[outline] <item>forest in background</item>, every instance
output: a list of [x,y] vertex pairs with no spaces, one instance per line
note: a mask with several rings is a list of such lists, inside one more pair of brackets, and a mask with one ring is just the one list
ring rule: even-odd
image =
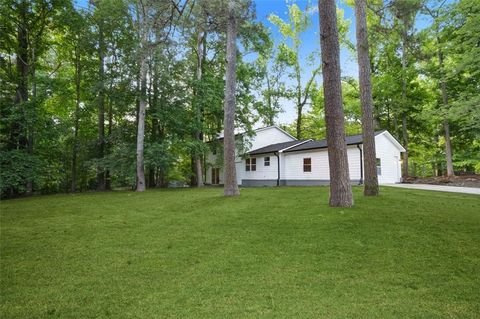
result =
[[[156,1],[96,0],[79,7],[69,0],[5,0],[0,5],[0,124],[0,187],[3,196],[37,193],[71,192],[135,187],[139,124],[139,117],[145,109],[145,124],[143,138],[146,187],[165,187],[175,180],[196,185],[206,168],[202,160],[214,143],[210,143],[223,129],[223,110],[225,78],[225,12],[222,0]],[[375,1],[368,2],[367,18],[373,89],[374,115],[377,130],[388,129],[409,150],[404,162],[404,176],[447,175],[449,148],[453,172],[480,171],[480,3],[475,0],[465,0],[456,2],[409,0]],[[296,106],[296,121],[283,127],[299,138],[325,138],[325,128],[319,52],[313,52],[307,61],[314,66],[313,72],[304,72],[300,55],[301,33],[312,32],[311,19],[317,19],[306,9],[291,3],[287,21],[271,14],[269,21],[283,34],[280,42],[274,40],[269,29],[256,19],[254,3],[241,0],[242,12],[238,27],[236,127],[251,133],[253,127],[275,124],[286,100]],[[342,83],[347,135],[361,133],[361,119],[358,80],[344,76]],[[346,35],[353,25],[338,11],[341,44],[354,52],[355,46]],[[430,16],[432,25],[418,31],[414,24],[420,14]]]

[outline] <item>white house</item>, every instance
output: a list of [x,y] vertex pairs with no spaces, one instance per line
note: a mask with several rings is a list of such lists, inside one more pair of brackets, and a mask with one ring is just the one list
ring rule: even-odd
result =
[[[236,171],[238,184],[243,186],[318,185],[329,185],[329,173],[328,148],[325,140],[316,141],[311,139],[305,140],[298,140],[277,126],[271,126],[255,130],[253,138],[243,137],[247,142],[248,150],[242,152],[237,149],[236,164]],[[387,131],[383,130],[375,133],[375,138],[378,176],[380,184],[397,183],[401,181],[401,152],[406,151],[397,140]],[[351,183],[361,184],[363,180],[363,152],[362,135],[346,136],[347,150]],[[223,184],[223,171],[217,160],[217,154],[210,153],[207,157],[207,165],[206,184]]]

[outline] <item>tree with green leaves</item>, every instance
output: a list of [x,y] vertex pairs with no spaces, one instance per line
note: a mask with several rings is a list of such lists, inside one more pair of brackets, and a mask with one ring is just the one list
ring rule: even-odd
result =
[[[0,41],[2,49],[0,64],[2,71],[2,83],[9,83],[3,86],[2,99],[2,126],[6,131],[2,134],[5,145],[5,152],[11,151],[11,155],[17,157],[16,166],[16,172],[10,171],[11,167],[2,167],[3,170],[16,176],[14,185],[6,186],[11,194],[21,191],[25,191],[30,194],[33,192],[38,171],[40,159],[35,154],[36,141],[41,121],[41,113],[39,109],[41,98],[38,92],[40,64],[42,57],[47,53],[50,39],[47,31],[59,29],[62,23],[61,17],[65,16],[72,6],[69,1],[4,1],[0,7],[0,11],[2,18],[2,29]],[[18,159],[24,160],[23,164]]]
[[63,41],[65,45],[61,48],[66,51],[66,59],[72,63],[74,70],[72,80],[74,84],[74,92],[75,105],[73,113],[73,131],[72,144],[71,167],[71,175],[70,192],[77,192],[77,184],[79,147],[80,145],[79,136],[82,106],[82,91],[83,77],[86,67],[90,47],[89,38],[91,35],[88,29],[88,18],[85,12],[76,11],[72,13],[65,31]]
[[359,75],[360,98],[362,113],[363,160],[364,168],[364,195],[369,196],[377,196],[379,191],[378,184],[375,144],[375,137],[372,104],[371,71],[371,66],[369,53],[368,36],[366,16],[366,0],[355,0],[355,6],[356,28],[357,50],[358,55]]
[[[440,37],[440,29],[442,25],[440,17],[442,13],[441,12],[445,3],[443,2],[438,7],[433,5],[431,6],[426,3],[423,7],[424,11],[433,19],[433,23],[432,30],[436,49],[435,51],[438,61],[437,69],[439,74],[439,84],[444,112],[448,112],[449,102],[446,79],[444,50],[442,41]],[[445,157],[447,172],[447,176],[450,177],[454,176],[450,130],[450,122],[447,116],[445,116],[442,122],[444,132],[445,146]]]
[[345,139],[344,116],[342,99],[341,80],[339,35],[337,23],[336,5],[334,0],[319,0],[318,4],[320,16],[320,37],[323,77],[323,84],[325,99],[324,104],[326,123],[327,138],[330,178],[330,195],[329,204],[333,207],[349,207],[353,206],[353,197],[349,174],[347,149]]
[[228,0],[226,22],[227,27],[226,36],[226,64],[225,87],[224,116],[224,196],[239,196],[239,192],[236,175],[235,158],[235,131],[236,83],[236,72],[237,48],[236,44],[237,36],[237,17],[238,3],[234,0]]
[[[184,10],[188,6],[188,1],[181,7],[173,0],[160,3],[149,1],[140,1],[136,3],[137,22],[137,26],[139,41],[139,45],[137,50],[139,67],[138,85],[139,87],[139,102],[137,122],[137,146],[136,153],[137,191],[141,192],[145,191],[144,150],[145,126],[145,116],[147,104],[147,78],[148,58],[150,57],[152,49],[159,45],[160,43],[164,43],[169,39],[172,26],[177,17],[182,15]],[[162,31],[157,32],[157,28]]]
[[[207,167],[225,165],[217,136],[225,127],[226,24],[227,18],[225,2],[220,0],[172,1],[153,2],[147,1],[106,0],[84,3],[62,1],[5,1],[0,4],[0,82],[0,185],[2,197],[36,193],[68,192],[116,188],[137,188],[137,170],[143,168],[143,187],[163,187],[204,179]],[[403,119],[406,114],[409,155],[409,174],[418,175],[480,170],[478,67],[478,3],[472,0],[444,4],[440,11],[441,1],[430,0],[422,8],[423,15],[433,12],[432,26],[414,31],[419,14],[397,1],[369,2],[366,14],[372,82],[374,120],[378,128],[386,128],[399,138],[405,133]],[[300,90],[302,102],[308,94],[298,130],[297,121],[286,127],[294,134],[321,139],[327,135],[325,122],[330,120],[324,107],[328,93],[313,80],[306,92],[309,77],[300,72],[302,88],[298,90],[294,59],[289,59],[295,50],[290,35],[294,28],[292,21],[307,14],[298,9],[292,18],[281,22],[289,26],[277,47],[263,23],[255,19],[252,1],[234,0],[237,30],[235,56],[235,110],[229,114],[229,124],[249,133],[257,123],[273,124],[285,98],[297,101]],[[356,79],[343,77],[341,83],[345,133],[349,135],[361,133],[360,85]],[[337,8],[337,24],[340,42],[355,50],[345,37],[347,30],[341,12]],[[215,163],[206,162],[205,155],[212,149],[220,150]],[[451,141],[452,167],[448,163],[446,120]],[[248,139],[234,141],[240,153],[248,147]],[[405,42],[403,27],[407,19],[409,26]],[[288,75],[294,84],[286,86]],[[402,51],[403,42],[407,43],[406,50]]]
[[403,177],[406,178],[409,176],[409,146],[408,117],[410,100],[409,102],[407,95],[409,77],[408,73],[409,65],[409,58],[412,56],[413,42],[414,35],[413,34],[415,18],[421,7],[422,0],[394,0],[391,5],[391,9],[395,19],[395,28],[399,30],[401,42],[401,64],[402,68],[401,79],[401,91],[402,93],[401,102],[402,139],[405,150],[403,153]]
[[[303,111],[305,106],[309,101],[311,94],[311,89],[316,77],[321,71],[321,66],[314,66],[311,74],[307,77],[306,84],[303,81],[304,71],[301,66],[302,57],[300,56],[301,42],[301,35],[308,30],[311,25],[310,17],[307,11],[302,11],[296,4],[288,5],[288,12],[289,20],[285,21],[276,15],[269,15],[269,21],[277,26],[283,37],[283,41],[278,48],[277,63],[281,63],[291,68],[291,72],[288,76],[295,80],[295,84],[289,95],[294,97],[297,115],[296,120],[296,134],[297,139],[302,139],[302,129]],[[313,64],[317,61],[318,53],[314,52],[308,56],[306,60]]]
[[263,50],[259,51],[259,56],[257,60],[257,64],[262,81],[261,85],[265,86],[261,93],[264,99],[260,113],[263,122],[268,126],[275,125],[275,119],[278,114],[284,110],[280,103],[282,98],[288,97],[286,86],[282,78],[286,66],[284,62],[276,58],[278,55],[278,50],[274,45],[273,40],[268,37]]

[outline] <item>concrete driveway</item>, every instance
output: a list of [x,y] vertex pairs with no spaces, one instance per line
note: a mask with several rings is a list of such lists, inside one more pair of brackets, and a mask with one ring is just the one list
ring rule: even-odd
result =
[[467,187],[449,186],[438,185],[422,184],[386,184],[382,186],[385,186],[412,189],[427,190],[436,191],[451,192],[469,194],[473,194],[480,195],[480,188]]

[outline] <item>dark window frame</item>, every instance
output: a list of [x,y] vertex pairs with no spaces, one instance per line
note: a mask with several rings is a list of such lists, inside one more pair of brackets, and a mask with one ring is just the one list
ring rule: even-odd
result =
[[245,171],[256,171],[256,158],[246,158],[245,161]]
[[303,172],[311,172],[312,170],[312,162],[311,157],[307,158],[303,158]]
[[376,158],[376,159],[377,175],[381,175],[382,170],[381,167],[381,158]]
[[266,157],[264,157],[264,166],[270,166],[270,157],[268,156]]

